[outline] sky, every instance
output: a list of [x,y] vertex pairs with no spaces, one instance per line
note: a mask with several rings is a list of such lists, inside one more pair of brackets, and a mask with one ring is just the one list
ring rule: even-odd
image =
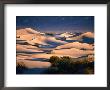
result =
[[16,16],[16,26],[17,30],[19,28],[32,28],[38,30],[36,31],[45,32],[86,32],[91,31],[89,32],[94,32],[94,16]]

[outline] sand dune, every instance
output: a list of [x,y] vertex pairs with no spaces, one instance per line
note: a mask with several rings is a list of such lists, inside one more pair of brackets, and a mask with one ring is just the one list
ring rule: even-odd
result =
[[59,36],[62,37],[66,37],[66,38],[74,36],[73,35],[73,34],[66,32],[64,33],[63,33]]
[[84,33],[78,36],[67,38],[67,40],[77,40],[82,41],[83,39],[83,37],[90,38],[94,38],[94,33],[90,32],[85,32],[87,33]]
[[48,59],[52,56],[56,56],[61,57],[63,55],[55,54],[48,54],[45,53],[41,54],[34,54],[30,56],[33,58],[41,58]]
[[[28,29],[26,28],[26,29],[20,29],[20,30],[17,30],[17,38],[21,39],[21,40],[24,40],[27,41],[28,43],[33,45],[37,43],[37,44],[41,44],[41,45],[49,45],[51,43],[51,44],[54,43],[55,44],[56,43],[56,44],[59,43],[59,44],[64,44],[68,42],[62,41],[61,40],[56,40],[56,38],[54,37],[42,35],[41,33],[29,28]],[[51,42],[49,43],[49,42]],[[49,44],[48,43],[49,43]]]
[[46,53],[40,54],[34,54],[29,57],[36,58],[43,58],[48,59],[52,56],[56,56],[60,57],[65,56],[69,56],[73,58],[77,58],[83,56],[94,54],[94,51],[92,50],[81,50],[74,48],[70,48],[72,49],[66,49],[54,50],[50,53],[52,54],[44,54]]
[[28,68],[47,68],[51,66],[51,63],[49,62],[45,62],[37,61],[33,61],[21,60],[17,60],[17,64],[22,65],[23,65]]
[[[58,44],[56,43],[63,44],[67,43],[67,42],[59,40],[57,40],[53,37],[39,36],[41,37],[37,37],[30,42],[35,43],[41,44],[43,45],[49,45],[51,42],[51,44],[53,43],[56,44],[54,43]],[[48,44],[48,43],[49,43],[49,44]]]
[[23,55],[17,55],[16,60],[32,60],[32,57],[29,55],[25,55],[21,54]]
[[16,33],[18,35],[22,35],[33,34],[37,34],[41,33],[37,31],[30,28],[26,28],[22,29],[18,29]]
[[[60,57],[65,56],[69,56],[73,58],[76,58],[84,56],[89,55],[90,60],[92,61],[94,56],[94,46],[91,44],[77,42],[67,43],[65,39],[65,41],[63,41],[59,39],[54,38],[56,37],[46,35],[45,33],[41,33],[37,31],[30,28],[26,28],[22,29],[18,29],[16,34],[17,36],[17,45],[16,43],[17,58],[16,56],[17,64],[23,65],[22,64],[29,68],[47,68],[51,66],[51,64],[52,63],[48,62],[48,59],[52,56],[56,56]],[[66,37],[66,39],[74,40],[78,40],[80,41],[84,38],[82,37],[94,38],[94,33],[88,32],[82,34],[78,36],[73,36],[76,35],[71,33],[65,32],[67,33],[63,33],[59,36],[64,37]],[[51,48],[49,47],[45,47],[47,45],[52,46],[56,46]],[[45,59],[47,59],[47,60],[47,61],[41,61]],[[28,53],[26,55],[26,52],[31,52],[32,53]],[[44,47],[41,46],[45,45],[44,46]],[[36,53],[32,54],[34,52]],[[36,59],[36,61],[33,60]],[[37,46],[32,46],[35,45]]]
[[72,49],[67,49],[53,50],[52,53],[54,54],[63,55],[65,55],[63,56],[68,55],[74,58],[74,57],[78,57],[76,58],[83,56],[89,55],[90,54],[94,54],[94,51],[92,50],[81,50],[74,48],[70,48]]
[[90,32],[85,32],[87,33],[83,33],[81,36],[89,37],[90,38],[94,38],[94,33]]
[[17,44],[16,47],[16,51],[19,52],[43,52],[43,51],[34,46],[28,45],[23,45]]
[[69,43],[62,45],[56,47],[56,49],[62,49],[71,48],[84,49],[93,49],[94,47],[92,45],[85,43],[73,42],[74,43]]

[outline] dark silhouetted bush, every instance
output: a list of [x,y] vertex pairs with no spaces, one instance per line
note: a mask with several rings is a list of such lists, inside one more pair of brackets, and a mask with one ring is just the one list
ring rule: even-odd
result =
[[52,56],[51,58],[50,56],[49,62],[53,63],[52,64],[52,65],[49,69],[49,73],[56,74],[93,74],[94,72],[94,62],[88,62],[87,58],[83,59],[85,58],[81,59],[82,58],[78,59],[75,59],[67,56],[61,57],[60,58],[56,56]]
[[51,62],[53,66],[57,66],[59,61],[60,61],[60,58],[56,56],[52,56],[51,58],[50,56],[49,62]]
[[16,74],[21,74],[25,71],[23,70],[27,70],[28,69],[23,62],[21,63],[17,63],[16,68]]

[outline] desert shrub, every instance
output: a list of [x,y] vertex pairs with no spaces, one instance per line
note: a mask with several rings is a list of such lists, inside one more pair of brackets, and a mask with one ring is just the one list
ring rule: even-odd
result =
[[64,61],[65,60],[67,62],[71,62],[69,61],[73,59],[72,58],[68,56],[64,56],[60,58]]
[[72,60],[70,57],[66,56],[60,58],[61,60],[57,63],[59,63],[58,66],[60,69],[60,70],[64,69],[62,70],[70,70],[71,69],[73,65],[71,60]]
[[[67,56],[61,57],[60,58],[56,56],[52,56],[51,58],[50,56],[49,62],[53,63],[52,64],[52,66],[50,70],[50,71],[54,72],[51,70],[54,70],[56,72],[57,71],[57,73],[68,73],[68,70],[72,70],[70,69],[74,67],[73,66],[71,60],[73,58],[71,58]],[[53,68],[53,67],[54,67],[55,68]],[[56,70],[56,69],[57,69],[58,70]]]
[[57,66],[59,61],[61,60],[59,57],[55,56],[51,56],[49,60],[49,62],[51,62],[53,66]]
[[52,64],[51,68],[49,68],[49,73],[53,73],[56,74],[54,73],[59,74],[57,73],[61,74],[65,74],[63,73],[68,74],[73,74],[71,73],[78,74],[89,74],[94,73],[94,62],[88,62],[87,58],[83,58],[83,60],[81,59],[74,59],[70,57],[66,56],[60,57],[60,58],[56,56],[52,56],[51,58],[50,56],[49,62],[53,63]]
[[17,63],[16,66],[16,74],[22,74],[24,70],[28,69],[22,61],[21,63]]

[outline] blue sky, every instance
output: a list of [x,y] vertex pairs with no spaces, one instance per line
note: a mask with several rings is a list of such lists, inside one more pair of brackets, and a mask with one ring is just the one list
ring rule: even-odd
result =
[[94,16],[16,16],[16,27],[19,28],[27,28],[27,27],[36,29],[37,30],[43,32],[68,32],[66,31],[71,32],[85,32],[89,31],[94,32]]

